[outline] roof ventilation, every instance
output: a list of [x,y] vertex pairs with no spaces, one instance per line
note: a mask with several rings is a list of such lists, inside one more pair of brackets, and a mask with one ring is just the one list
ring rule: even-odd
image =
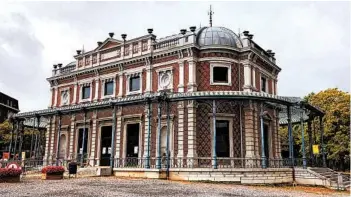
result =
[[58,66],[58,68],[61,68],[62,67],[62,63],[59,63]]
[[192,26],[188,28],[191,30],[190,31],[194,33],[196,29],[196,26]]
[[148,28],[147,31],[150,35],[151,34],[153,33],[153,29],[152,28]]
[[127,36],[127,34],[121,34],[122,39],[125,41]]
[[54,63],[53,68],[56,69],[57,67],[56,63],[55,65]]

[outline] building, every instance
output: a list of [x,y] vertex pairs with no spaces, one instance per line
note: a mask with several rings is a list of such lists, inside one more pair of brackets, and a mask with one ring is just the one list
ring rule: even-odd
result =
[[1,92],[0,93],[0,123],[1,123],[10,117],[9,116],[9,115],[14,114],[19,112],[19,109],[18,100],[15,99]]
[[[85,52],[78,50],[74,61],[64,66],[61,63],[53,66],[52,76],[47,79],[51,86],[51,101],[48,109],[22,113],[15,117],[22,118],[44,117],[48,120],[44,158],[46,162],[59,164],[61,160],[76,160],[82,162],[83,166],[95,167],[110,166],[116,176],[135,176],[159,178],[164,176],[164,172],[173,179],[202,180],[198,178],[192,179],[191,171],[197,176],[206,170],[203,180],[214,180],[210,175],[224,171],[233,174],[233,168],[248,174],[265,171],[279,177],[272,182],[291,182],[291,168],[284,168],[294,164],[294,152],[289,149],[290,158],[287,160],[281,157],[281,142],[278,133],[279,124],[287,124],[291,130],[292,123],[308,122],[323,116],[323,112],[296,97],[278,96],[278,76],[281,69],[276,63],[275,53],[271,50],[265,50],[255,42],[249,31],[235,33],[226,27],[215,27],[211,25],[207,27],[183,29],[177,34],[158,39],[151,28],[147,30],[147,34],[136,38],[127,39],[127,34],[122,34],[120,40],[112,33],[102,42],[97,42],[96,48]],[[293,146],[292,136],[289,132],[289,147]],[[302,159],[305,168],[307,164],[306,157]],[[273,172],[281,170],[281,174]]]

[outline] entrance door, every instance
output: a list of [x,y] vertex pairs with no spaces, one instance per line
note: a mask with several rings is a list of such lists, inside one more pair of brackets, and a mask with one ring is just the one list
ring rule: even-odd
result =
[[266,159],[266,165],[269,166],[269,138],[268,140],[269,136],[269,129],[268,125],[264,124],[264,151]]
[[[82,153],[83,155],[84,153],[84,159],[86,159],[87,155],[86,156],[87,152],[88,142],[89,137],[88,134],[89,136],[88,128],[85,129],[85,131],[84,146],[82,149],[83,139],[83,133],[84,129],[82,128],[79,129],[78,138],[78,144],[77,151],[78,161],[80,161]],[[83,162],[85,162],[84,160]]]
[[225,120],[219,120],[217,121],[216,122],[216,153],[217,157],[230,157],[230,153],[229,134],[229,121]]
[[60,140],[60,146],[59,144],[60,148],[59,157],[61,159],[65,159],[66,153],[66,135],[61,135]]
[[101,127],[101,136],[100,157],[100,166],[109,166],[110,164],[110,159],[112,151],[111,147],[112,135],[112,126],[103,126],[105,127]]
[[138,123],[136,124],[129,124],[127,125],[126,138],[126,154],[127,164],[130,165],[136,165],[138,164],[138,160],[139,146],[139,125]]

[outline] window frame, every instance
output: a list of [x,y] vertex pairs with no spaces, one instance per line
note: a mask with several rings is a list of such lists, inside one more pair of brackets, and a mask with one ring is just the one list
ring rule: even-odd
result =
[[[141,94],[142,92],[143,87],[142,84],[143,79],[142,74],[142,70],[138,71],[137,71],[133,73],[126,73],[126,95]],[[139,90],[137,90],[131,91],[130,86],[131,80],[133,77],[137,77],[138,75],[139,79],[139,88],[140,86]]]
[[[232,85],[231,72],[231,64],[217,63],[211,63],[210,66],[210,85],[217,85],[230,86]],[[226,82],[214,82],[214,68],[216,67],[224,67],[228,69],[227,75],[228,81],[228,82],[224,83]]]
[[[263,92],[268,93],[268,86],[267,88],[268,84],[267,78],[268,79],[265,75],[263,75],[261,74],[260,79],[260,92]],[[263,87],[262,80],[263,78],[265,83]],[[263,89],[264,86],[264,91]]]
[[[92,80],[88,80],[90,81],[83,81],[79,82],[79,102],[85,102],[92,101]],[[89,98],[85,98],[84,100],[83,95],[83,88],[86,87],[89,86],[90,88],[90,96]]]

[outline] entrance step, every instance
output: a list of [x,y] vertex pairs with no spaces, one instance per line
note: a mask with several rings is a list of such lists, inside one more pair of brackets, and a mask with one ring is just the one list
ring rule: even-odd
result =
[[318,174],[328,180],[330,184],[325,186],[333,189],[344,190],[347,188],[350,188],[350,175],[339,173],[329,168],[310,168],[308,169]]

